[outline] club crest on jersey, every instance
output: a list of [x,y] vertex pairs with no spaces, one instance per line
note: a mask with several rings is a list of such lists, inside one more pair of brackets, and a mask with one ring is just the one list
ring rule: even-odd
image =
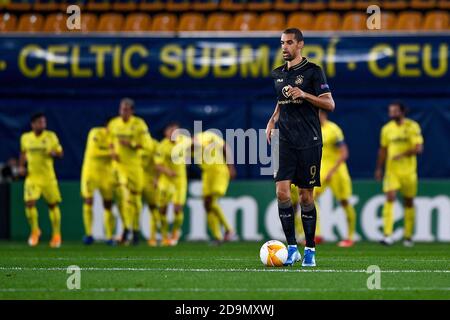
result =
[[288,86],[284,86],[282,89],[282,93],[285,98],[290,98],[290,94],[288,92],[291,87],[290,85],[286,85]]
[[300,85],[303,83],[304,79],[303,75],[299,75],[295,81],[295,84]]

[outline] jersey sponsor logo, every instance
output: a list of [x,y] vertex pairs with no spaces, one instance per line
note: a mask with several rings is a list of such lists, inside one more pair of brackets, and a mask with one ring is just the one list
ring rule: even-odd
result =
[[310,185],[315,183],[316,181],[317,180],[313,180],[309,181],[309,183]]
[[277,82],[283,82],[285,80],[283,79],[277,79]]
[[304,79],[303,75],[298,75],[296,81],[295,79],[295,84],[300,85],[303,83]]
[[321,84],[320,87],[322,89],[329,89],[329,85],[327,84]]
[[282,89],[282,93],[285,98],[290,98],[290,94],[288,92],[291,87],[290,85],[286,85],[288,86],[284,86]]

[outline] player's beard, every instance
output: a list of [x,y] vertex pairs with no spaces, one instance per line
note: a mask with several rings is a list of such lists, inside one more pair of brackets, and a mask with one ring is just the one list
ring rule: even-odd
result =
[[295,57],[293,55],[288,52],[284,53],[283,54],[283,59],[288,62],[294,60]]

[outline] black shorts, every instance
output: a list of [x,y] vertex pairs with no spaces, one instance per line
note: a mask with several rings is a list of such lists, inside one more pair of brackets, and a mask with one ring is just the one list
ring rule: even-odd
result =
[[322,152],[322,146],[320,145],[305,149],[299,149],[291,148],[287,143],[280,141],[278,153],[279,154],[278,163],[278,170],[274,172],[274,177],[277,182],[280,181],[289,180],[294,184],[300,188],[310,189],[311,188],[320,186],[320,172]]

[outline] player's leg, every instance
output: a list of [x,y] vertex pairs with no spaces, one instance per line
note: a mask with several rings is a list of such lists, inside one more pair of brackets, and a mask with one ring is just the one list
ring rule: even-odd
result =
[[116,219],[112,212],[112,208],[114,195],[114,181],[111,174],[107,174],[111,171],[108,170],[102,178],[101,183],[99,183],[99,190],[103,200],[103,217],[105,236],[106,240],[106,244],[112,246],[117,245],[113,237],[114,235],[116,224]]
[[203,199],[203,203],[207,217],[207,221],[208,227],[214,239],[213,240],[213,244],[220,244],[223,240],[222,232],[220,226],[220,222],[218,217],[215,212],[212,208],[212,204],[213,198],[211,195],[204,195]]
[[172,196],[171,190],[160,190],[158,197],[158,203],[161,225],[161,235],[162,239],[161,244],[163,246],[168,246],[170,245],[170,241],[168,235],[168,230],[169,228],[167,216],[167,208]]
[[59,248],[62,242],[61,233],[61,214],[59,204],[62,200],[57,181],[55,180],[47,183],[43,188],[43,195],[48,205],[49,211],[49,216],[52,228],[52,237],[50,243],[50,247],[55,248]]
[[85,235],[83,238],[83,243],[87,245],[93,244],[94,240],[92,233],[93,215],[93,198],[83,198],[83,223],[85,231]]
[[34,182],[27,178],[24,185],[24,193],[25,211],[26,215],[30,228],[30,235],[27,243],[31,246],[35,246],[38,245],[41,232],[38,222],[38,212],[36,206],[36,202],[40,197],[41,192],[38,184]]
[[93,208],[92,210],[93,202],[93,194],[95,189],[94,187],[95,181],[88,176],[82,175],[81,184],[81,193],[83,201],[82,210],[83,219],[83,223],[85,231],[85,235],[83,238],[83,244],[89,245],[93,243],[94,239],[92,234],[93,214]]
[[285,264],[289,266],[293,264],[301,259],[300,253],[298,251],[297,247],[297,243],[295,235],[295,213],[291,201],[290,188],[291,184],[291,180],[285,180],[281,181],[276,181],[276,193],[278,204],[278,211],[283,231],[285,235],[288,246],[288,257]]
[[352,194],[352,185],[350,177],[346,168],[341,166],[340,168],[331,179],[330,184],[331,189],[335,197],[340,203],[344,211],[346,216],[347,226],[347,237],[343,240],[338,243],[338,247],[350,247],[354,245],[354,235],[356,228],[356,212],[353,206],[349,201]]
[[143,179],[143,170],[140,168],[136,169],[128,169],[128,188],[130,192],[129,205],[129,210],[131,219],[132,231],[133,229],[132,237],[132,241],[133,245],[137,245],[139,242],[139,236],[140,232],[139,230],[140,216],[142,209],[142,201]]
[[295,185],[291,184],[291,188],[290,192],[291,196],[291,202],[294,209],[294,217],[295,223],[296,239],[298,244],[301,244],[304,240],[303,228],[301,220],[301,212],[299,204],[299,194],[298,189]]
[[172,245],[176,245],[178,243],[181,233],[181,229],[183,224],[184,218],[184,213],[183,208],[186,200],[187,186],[187,178],[182,180],[175,183],[175,190],[173,198],[174,208],[174,213],[175,215],[171,239]]
[[150,226],[150,237],[148,243],[149,246],[157,246],[157,234],[161,227],[161,218],[159,208],[154,204],[149,204],[149,209],[151,213]]
[[223,239],[225,241],[230,241],[234,235],[234,231],[228,220],[225,215],[219,203],[219,199],[225,195],[228,188],[230,178],[228,168],[224,166],[224,167],[216,171],[211,174],[211,184],[210,188],[211,194],[211,207],[215,214],[217,215],[220,225],[223,226],[225,231]]
[[221,231],[219,218],[215,211],[213,207],[213,198],[212,194],[213,192],[214,180],[213,182],[214,176],[208,171],[203,171],[202,174],[203,201],[204,208],[207,216],[207,221],[208,227],[213,237],[213,244],[219,244],[223,241],[222,231]]
[[300,203],[302,214],[301,214],[306,243],[305,248],[304,258],[302,266],[315,266],[315,247],[316,245],[315,240],[315,236],[317,221],[317,211],[315,205],[313,193],[313,189],[300,188]]
[[415,174],[404,178],[401,182],[401,186],[400,190],[403,195],[404,199],[404,245],[408,247],[412,247],[413,243],[412,239],[414,231],[415,214],[414,199],[417,193],[417,175]]
[[113,237],[116,225],[116,220],[112,212],[112,206],[113,202],[112,200],[104,199],[103,201],[104,215],[103,213],[104,221],[104,228],[105,232],[106,244],[112,246],[116,245],[116,243]]
[[393,244],[392,233],[393,235],[394,217],[394,203],[396,196],[396,190],[392,190],[385,193],[386,199],[383,208],[382,215],[383,213],[384,235],[384,239],[380,242],[385,245],[389,245]]
[[[292,204],[290,191],[291,183],[297,184],[293,179],[295,178],[298,165],[299,165],[296,150],[289,148],[289,146],[280,142],[278,150],[278,154],[276,152],[274,162],[278,163],[278,167],[275,171],[274,175],[276,183],[276,194],[278,205],[278,212],[283,231],[285,235],[288,246],[288,257],[285,264],[289,266],[300,260],[301,256],[298,250],[295,234],[295,213]],[[276,158],[278,156],[278,162]]]
[[382,212],[383,216],[384,232],[384,238],[379,242],[384,245],[392,245],[393,241],[392,237],[394,224],[394,202],[396,198],[396,191],[400,186],[399,182],[397,178],[394,174],[390,174],[386,173],[383,182],[383,190],[386,197]]
[[157,247],[157,234],[160,228],[160,216],[159,209],[157,205],[157,195],[158,189],[152,188],[152,183],[150,178],[145,184],[143,192],[143,200],[147,203],[149,210],[150,217],[149,221],[149,225],[150,235],[148,241],[148,245],[152,247]]
[[120,167],[116,167],[113,171],[115,192],[119,209],[119,212],[123,227],[123,231],[120,239],[120,243],[124,244],[128,244],[130,239],[129,238],[132,227],[132,223],[129,210],[129,190],[127,187],[128,178],[125,169]]
[[176,245],[178,242],[180,237],[181,229],[184,219],[183,205],[175,203],[174,204],[174,216],[175,214],[173,228],[172,227],[171,243],[172,245]]

